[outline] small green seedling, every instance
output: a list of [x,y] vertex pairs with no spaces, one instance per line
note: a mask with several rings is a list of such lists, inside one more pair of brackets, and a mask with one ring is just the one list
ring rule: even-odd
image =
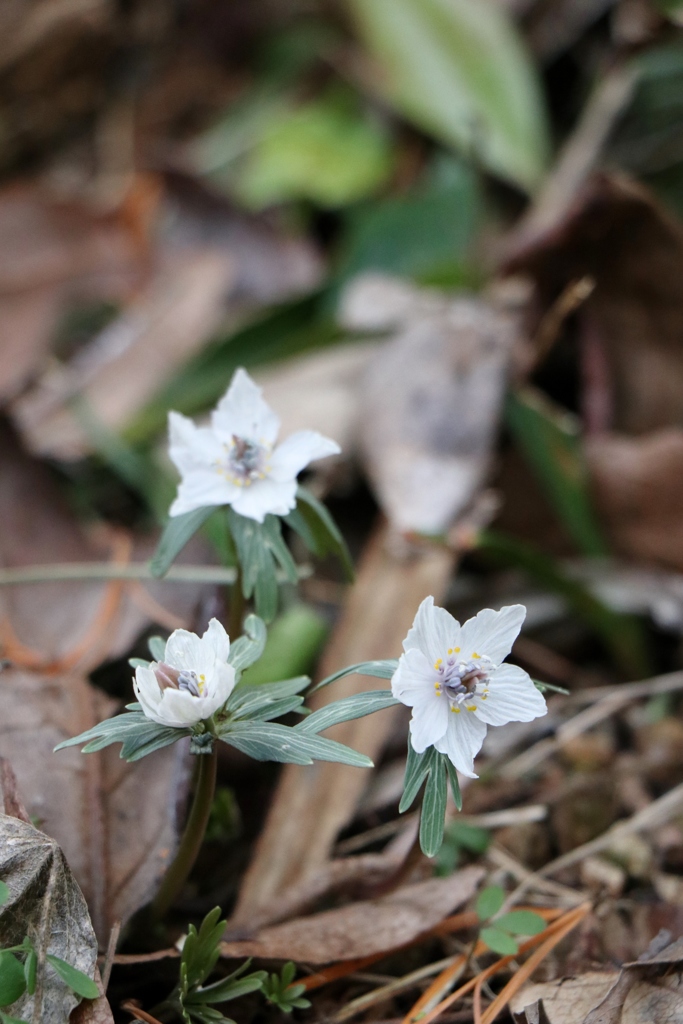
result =
[[517,910],[496,917],[505,902],[505,892],[500,886],[488,886],[480,892],[476,902],[475,909],[480,921],[487,925],[480,930],[480,938],[490,950],[503,956],[518,954],[519,946],[516,936],[534,936],[545,930],[546,924],[541,916],[531,911]]
[[446,828],[443,842],[436,856],[435,871],[436,876],[448,876],[458,867],[463,853],[484,854],[490,845],[491,836],[488,830],[456,820]]
[[269,975],[263,985],[263,991],[268,1001],[285,1013],[290,1014],[294,1008],[310,1008],[310,1001],[302,997],[305,987],[302,983],[293,984],[296,973],[296,965],[290,961],[283,966],[280,977],[274,973]]

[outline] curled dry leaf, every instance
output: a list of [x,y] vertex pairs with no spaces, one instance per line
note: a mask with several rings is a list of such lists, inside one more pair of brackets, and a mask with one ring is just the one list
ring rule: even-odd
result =
[[511,315],[480,299],[447,297],[395,280],[372,275],[357,279],[349,288],[342,304],[342,319],[353,329],[389,329],[394,337],[379,348],[369,362],[360,394],[359,438],[366,468],[383,509],[397,530],[439,533],[447,529],[470,503],[485,480],[500,413],[516,322]]
[[[0,814],[0,874],[11,892],[8,901],[0,910],[0,947],[18,945],[28,933],[41,962],[48,953],[62,959],[92,979],[96,974],[97,942],[88,913],[87,905],[58,845],[31,825],[14,817]],[[10,1008],[12,1015],[38,1024],[64,1024],[79,999],[49,967],[39,967],[37,988],[33,996],[26,994]]]
[[481,868],[471,867],[443,879],[432,879],[408,885],[377,899],[357,902],[350,905],[263,929],[254,938],[239,942],[223,942],[222,955],[233,958],[248,956],[299,961],[318,964],[365,957],[393,949],[413,941],[467,902],[473,895],[484,874]]

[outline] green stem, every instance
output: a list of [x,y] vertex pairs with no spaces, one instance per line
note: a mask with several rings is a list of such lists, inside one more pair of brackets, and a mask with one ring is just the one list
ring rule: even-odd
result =
[[217,765],[217,746],[215,742],[211,753],[198,755],[194,795],[191,811],[175,857],[164,877],[159,890],[151,906],[152,915],[155,920],[163,918],[184,885],[194,865],[203,841],[215,792]]

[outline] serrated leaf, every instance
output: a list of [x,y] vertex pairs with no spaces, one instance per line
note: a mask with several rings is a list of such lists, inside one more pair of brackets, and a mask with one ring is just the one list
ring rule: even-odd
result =
[[299,764],[310,764],[315,760],[331,761],[359,767],[371,767],[372,763],[369,758],[340,743],[317,736],[311,736],[301,733],[297,729],[273,723],[263,722],[240,722],[228,723],[220,728],[219,735],[222,740],[257,760]]
[[19,999],[26,990],[26,981],[23,966],[12,952],[0,951],[0,1007],[9,1006]]
[[248,615],[243,624],[243,634],[231,644],[228,657],[228,661],[238,673],[256,662],[261,656],[265,647],[267,636],[267,631],[264,621],[256,615]]
[[501,908],[505,900],[505,891],[499,886],[492,885],[485,888],[479,893],[475,904],[475,909],[478,916],[481,921],[486,921],[495,915]]
[[399,703],[390,690],[375,690],[353,695],[331,703],[310,714],[305,720],[295,726],[297,731],[314,734],[321,732],[334,725],[342,722],[359,718]]
[[535,69],[506,9],[489,0],[360,0],[350,0],[363,42],[380,69],[379,83],[385,97],[407,118],[431,135],[469,155],[495,173],[529,190],[540,181],[549,147],[542,95]]
[[514,935],[534,936],[544,931],[547,926],[543,918],[539,915],[531,911],[519,910],[512,911],[495,919],[495,926]]
[[215,511],[215,507],[211,506],[194,510],[179,516],[171,517],[166,524],[154,555],[150,563],[150,570],[153,576],[159,578],[163,577],[171,566],[176,557]]
[[330,684],[347,675],[357,673],[355,674],[366,675],[379,678],[391,678],[395,672],[398,666],[398,660],[394,659],[368,661],[354,664],[338,671],[325,678],[313,688],[312,693]]
[[94,981],[79,970],[60,958],[50,954],[46,954],[46,958],[49,963],[59,975],[68,987],[72,989],[76,994],[88,999],[95,999],[99,997],[99,991],[98,987]]
[[447,790],[446,773],[440,761],[436,761],[430,771],[425,789],[420,817],[419,840],[422,851],[429,857],[435,856],[441,846],[443,839],[447,798]]
[[518,945],[514,938],[508,933],[492,925],[482,929],[480,933],[480,939],[487,945],[489,949],[503,956],[514,955],[518,952]]

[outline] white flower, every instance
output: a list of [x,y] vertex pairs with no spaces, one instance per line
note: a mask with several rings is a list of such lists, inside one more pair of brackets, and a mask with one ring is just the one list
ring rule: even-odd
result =
[[217,619],[212,618],[202,638],[184,629],[175,630],[167,640],[163,662],[151,662],[148,667],[137,666],[134,682],[134,690],[146,716],[161,725],[179,728],[186,728],[208,718],[226,702],[235,685],[235,670],[227,662],[230,645],[229,637]]
[[267,514],[287,515],[296,505],[297,475],[313,460],[339,453],[341,449],[335,442],[314,431],[307,430],[296,432],[276,446],[280,425],[279,419],[263,399],[261,390],[243,369],[238,368],[226,393],[212,414],[210,427],[199,428],[188,418],[176,412],[169,412],[170,456],[182,476],[177,496],[170,509],[170,516],[177,516],[198,508],[216,505],[230,505],[241,515],[262,522]]
[[433,597],[428,597],[421,604],[404,644],[404,653],[392,678],[392,692],[396,698],[414,709],[410,723],[411,743],[416,752],[421,753],[430,745],[447,755],[460,772],[474,779],[473,762],[482,745],[488,725],[502,725],[512,721],[530,721],[547,713],[545,700],[527,673],[517,666],[502,664],[519,632],[526,613],[523,605],[506,606],[498,612],[486,608],[461,626],[446,610],[434,605]]

